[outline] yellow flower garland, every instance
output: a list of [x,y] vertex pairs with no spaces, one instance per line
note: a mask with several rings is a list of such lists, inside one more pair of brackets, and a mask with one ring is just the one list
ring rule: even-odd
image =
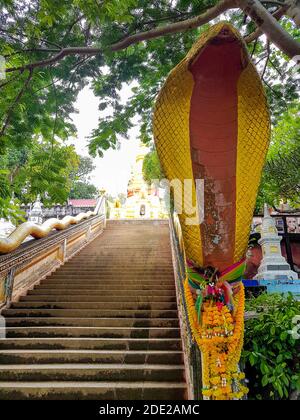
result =
[[210,304],[204,303],[202,309],[203,313],[202,318],[201,325],[199,324],[194,301],[187,278],[186,277],[184,284],[185,297],[187,305],[189,321],[193,336],[198,345],[202,355],[202,377],[203,387],[202,392],[204,399],[223,400],[241,399],[248,392],[248,388],[243,385],[241,381],[245,378],[244,374],[239,371],[238,365],[240,358],[243,345],[244,325],[244,288],[242,282],[237,285],[234,301],[235,312],[232,315],[226,306],[219,309],[214,303]]

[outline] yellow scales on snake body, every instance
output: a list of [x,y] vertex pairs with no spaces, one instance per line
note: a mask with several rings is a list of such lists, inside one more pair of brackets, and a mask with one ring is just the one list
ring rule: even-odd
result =
[[[270,136],[270,127],[268,107],[260,78],[249,57],[246,46],[239,32],[230,24],[221,22],[202,34],[182,61],[171,71],[157,99],[154,115],[154,135],[158,154],[165,174],[169,181],[178,180],[183,184],[185,180],[192,180],[190,194],[181,190],[174,191],[175,207],[178,211],[187,261],[187,277],[185,281],[185,289],[191,326],[202,353],[203,365],[202,373],[204,398],[215,399],[240,399],[247,391],[241,382],[243,375],[237,370],[243,341],[244,291],[241,280],[245,264],[245,256],[257,193]],[[204,179],[204,209],[200,207],[199,192],[196,191],[196,179]],[[193,287],[201,291],[201,305],[195,306]],[[192,217],[202,223],[190,223]],[[183,201],[183,210],[179,209]],[[203,213],[203,220],[198,219]]]

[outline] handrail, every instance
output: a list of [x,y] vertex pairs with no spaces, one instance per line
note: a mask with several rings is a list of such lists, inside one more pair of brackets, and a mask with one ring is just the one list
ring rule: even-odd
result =
[[[103,195],[98,201],[94,212],[81,213],[84,217],[80,215],[74,218],[65,218],[55,225],[56,230],[50,231],[46,234],[42,231],[43,236],[38,240],[33,239],[25,242],[10,252],[0,256],[0,309],[9,306],[11,301],[13,301],[55,270],[103,232],[106,225],[105,208],[105,198]],[[54,225],[47,220],[46,226],[50,227]],[[34,225],[40,228],[41,226]]]
[[0,239],[0,254],[6,254],[18,248],[26,238],[31,235],[33,238],[38,239],[48,236],[50,232],[54,229],[58,230],[62,230],[66,229],[70,225],[79,223],[83,220],[97,215],[101,209],[104,201],[103,195],[98,200],[94,211],[89,211],[85,213],[81,213],[74,217],[72,216],[66,216],[60,220],[56,218],[52,218],[45,221],[42,225],[38,225],[34,223],[30,222],[24,222],[19,226],[6,238]]
[[176,283],[176,288],[178,296],[178,305],[180,316],[181,332],[183,343],[183,348],[185,359],[185,365],[188,376],[189,399],[198,400],[202,400],[202,395],[201,391],[202,387],[202,377],[201,373],[202,369],[201,364],[201,354],[198,346],[193,336],[190,326],[188,315],[188,311],[185,298],[183,283],[186,275],[185,258],[185,254],[181,228],[177,214],[175,212],[169,217],[170,222],[171,240],[173,259]]

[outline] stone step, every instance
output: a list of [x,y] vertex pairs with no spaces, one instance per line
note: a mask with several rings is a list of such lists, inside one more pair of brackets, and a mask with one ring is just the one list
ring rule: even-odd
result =
[[0,365],[0,382],[9,381],[77,381],[158,381],[163,377],[165,382],[184,381],[184,370],[182,365],[162,365],[132,364],[128,365],[124,364],[81,364],[47,364],[15,365]]
[[132,272],[112,273],[100,271],[91,272],[89,273],[83,270],[82,271],[76,270],[65,273],[58,270],[51,275],[51,277],[49,276],[46,278],[54,278],[58,277],[62,278],[76,278],[80,279],[83,278],[100,279],[104,278],[117,280],[118,279],[122,279],[126,280],[131,279],[151,281],[152,280],[158,280],[162,279],[171,280],[175,278],[173,272],[167,273],[163,273],[157,270],[155,273],[140,273]]
[[127,260],[128,263],[128,257],[130,256],[134,262],[138,264],[143,262],[142,257],[146,260],[164,260],[163,262],[165,263],[170,260],[171,260],[172,256],[171,248],[167,247],[163,243],[155,245],[154,247],[149,247],[145,246],[145,248],[137,247],[132,247],[132,245],[125,241],[122,243],[117,243],[109,245],[106,243],[101,243],[101,249],[96,250],[91,248],[89,250],[86,246],[78,255],[77,253],[76,259],[72,259],[68,261],[68,263],[82,261],[93,261],[97,263],[102,262],[102,259],[109,263],[109,257],[114,256],[116,260]]
[[152,303],[125,302],[60,302],[16,302],[11,304],[11,309],[23,309],[27,308],[34,309],[94,309],[127,310],[127,309],[132,310],[177,310],[177,306],[176,302],[172,303],[164,303],[160,302],[156,303],[152,302]]
[[181,340],[177,338],[132,339],[122,338],[113,338],[109,339],[105,338],[58,338],[24,338],[0,339],[0,350],[17,349],[41,349],[46,350],[57,349],[80,349],[111,350],[181,350]]
[[147,286],[145,287],[153,286],[158,287],[159,285],[164,286],[168,286],[168,288],[174,287],[174,279],[170,279],[168,280],[162,277],[161,279],[146,279],[140,278],[136,279],[130,278],[126,279],[122,278],[95,278],[75,276],[72,279],[71,277],[57,276],[58,277],[48,278],[45,279],[39,284],[44,285],[53,285],[60,284],[81,286],[83,285],[100,286],[104,284],[107,285],[122,285],[120,284],[131,286]]
[[45,309],[27,308],[21,309],[4,309],[1,314],[5,317],[30,317],[34,316],[41,317],[65,317],[100,318],[163,318],[177,318],[178,315],[177,310],[169,309],[164,310],[154,309],[123,309],[119,310],[107,309]]
[[[135,264],[145,265],[151,268],[153,264],[157,266],[165,266],[169,265],[169,268],[172,264],[172,256],[171,252],[165,253],[154,253],[150,251],[144,254],[139,251],[134,250],[133,252],[125,254],[125,249],[120,250],[123,256],[116,256],[116,253],[118,253],[118,249],[112,249],[111,252],[107,252],[103,254],[96,255],[92,257],[85,256],[81,257],[80,254],[74,259],[71,260],[66,263],[66,266],[70,264],[79,265],[86,265],[90,264],[94,265],[105,264],[107,268],[112,266],[112,258],[116,267],[120,266],[120,263],[125,263],[127,267],[135,266]],[[130,261],[130,264],[127,263]]]
[[2,313],[5,317],[7,338],[0,340],[0,399],[90,399],[99,400],[126,399],[179,400],[187,398],[182,349],[176,299],[176,294],[168,225],[148,223],[108,224],[107,229],[73,258],[50,275]]
[[[170,291],[174,291],[174,285],[163,285],[163,287],[159,287],[159,285],[151,284],[152,283],[146,284],[132,284],[132,285],[124,283],[120,283],[116,280],[116,284],[109,284],[109,290],[117,292],[118,291],[126,290],[127,291],[138,291],[138,292],[142,291],[146,292],[147,291],[161,291],[162,288],[166,292]],[[64,290],[67,288],[68,291],[75,290],[86,290],[103,291],[107,290],[106,284],[104,282],[97,285],[93,286],[93,288],[86,288],[84,281],[80,284],[74,284],[74,288],[69,285],[67,286],[61,283],[53,285],[49,284],[44,284],[43,282],[35,287],[35,289],[43,290],[52,289],[56,290],[60,289]]]
[[158,283],[161,281],[171,282],[174,283],[174,278],[173,274],[171,275],[165,275],[157,274],[153,275],[131,274],[130,273],[126,274],[105,274],[101,273],[89,274],[84,273],[82,274],[77,273],[69,274],[65,274],[58,272],[51,275],[51,277],[46,277],[46,279],[51,279],[56,280],[61,279],[82,281],[83,279],[93,281],[115,281],[117,280],[125,282],[130,281],[137,281],[141,282],[150,283],[154,282]]
[[95,267],[91,263],[90,266],[84,266],[82,265],[78,267],[73,268],[66,265],[60,267],[56,272],[60,272],[65,274],[77,272],[79,273],[84,272],[89,273],[87,274],[110,273],[116,275],[121,275],[124,273],[133,274],[152,275],[158,273],[156,272],[162,273],[173,274],[173,268],[169,266],[168,268],[161,268],[163,267],[156,268],[150,267],[152,268],[140,267],[140,268],[129,266],[131,267],[123,267],[120,273],[120,266],[110,267],[103,267],[101,268]]
[[104,279],[117,281],[120,280],[131,280],[131,279],[148,281],[173,280],[174,282],[174,274],[162,274],[158,272],[154,274],[142,274],[130,273],[124,274],[120,273],[118,274],[99,272],[92,273],[82,272],[75,272],[77,271],[66,273],[61,273],[59,270],[51,275],[52,279],[60,278],[71,279],[76,279],[80,280],[81,279]]
[[41,337],[39,338],[54,337],[64,337],[109,338],[180,338],[180,329],[175,327],[171,328],[158,328],[152,327],[148,328],[136,327],[138,328],[130,327],[76,327],[70,326],[66,327],[58,326],[46,326],[42,327],[6,327],[6,338],[22,337],[26,338]]
[[[147,262],[147,258],[141,262],[138,262],[131,259],[130,263],[130,267],[123,267],[130,271],[136,269],[140,270],[142,269],[146,271],[162,270],[166,270],[168,271],[172,270],[172,261],[165,262],[165,258],[160,264],[155,261]],[[111,259],[103,260],[102,258],[98,261],[89,261],[89,263],[94,270],[104,270],[108,269],[108,264],[111,263]],[[83,269],[83,261],[79,262],[75,259],[69,261],[58,269]],[[111,266],[110,269],[111,270],[119,271],[119,262],[125,262],[121,260],[118,261],[114,256],[113,259],[115,266]]]
[[142,364],[159,364],[176,365],[182,363],[183,359],[183,355],[181,351],[174,351],[166,350],[156,351],[152,350],[142,351],[124,351],[112,350],[108,352],[107,350],[22,350],[0,350],[0,354],[1,364],[15,364],[68,363],[99,363]]
[[115,296],[115,295],[127,297],[134,296],[147,296],[149,297],[154,296],[161,297],[159,296],[175,297],[175,287],[171,290],[160,289],[154,290],[125,289],[120,290],[116,291],[117,290],[111,288],[109,289],[80,289],[76,288],[74,289],[66,288],[62,289],[54,288],[36,288],[28,291],[28,295],[55,295],[64,296],[73,295],[88,296],[92,294],[95,296]]
[[68,326],[91,327],[108,327],[112,328],[125,327],[138,327],[143,328],[154,327],[161,328],[178,327],[179,323],[178,318],[137,318],[139,319],[131,318],[76,318],[54,317],[25,317],[27,318],[8,317],[6,320],[6,326],[10,327],[33,326]]
[[102,303],[111,302],[129,302],[134,303],[134,302],[143,304],[161,302],[171,302],[176,303],[176,296],[122,296],[108,295],[104,296],[97,294],[99,295],[41,295],[31,295],[21,296],[19,299],[20,302],[35,302],[33,301],[41,302],[39,301],[46,302],[104,302]]
[[178,315],[177,310],[139,310],[141,309],[133,310],[120,310],[94,309],[96,310],[88,309],[30,309],[6,309],[1,312],[4,317],[70,317],[93,318],[109,317],[124,318],[132,317],[133,318],[177,318]]
[[83,267],[96,268],[94,269],[100,268],[114,270],[118,270],[122,265],[128,270],[138,269],[139,270],[144,267],[146,270],[161,269],[171,270],[173,268],[172,263],[172,255],[166,256],[161,256],[160,258],[151,256],[145,256],[138,254],[129,255],[123,258],[115,258],[115,254],[114,252],[106,257],[100,256],[95,259],[89,259],[85,258],[80,260],[81,259],[72,260],[67,262],[59,268],[74,268],[74,267],[82,269]]
[[[139,262],[143,261],[141,258],[157,260],[161,260],[165,257],[166,260],[172,258],[171,248],[167,245],[163,243],[157,243],[150,247],[144,242],[144,249],[141,244],[137,244],[137,246],[133,246],[127,242],[125,239],[123,243],[119,242],[103,243],[101,245],[101,250],[93,248],[89,249],[89,253],[80,253],[77,258],[82,261],[90,260],[99,261],[103,258],[108,258],[112,255],[116,256],[116,259],[123,259],[128,261],[128,257],[132,257],[134,261]],[[85,252],[88,248],[84,249]]]
[[[77,256],[79,261],[89,261],[100,262],[104,259],[108,260],[112,256],[116,257],[116,260],[125,260],[128,264],[128,259],[132,258],[134,262],[138,263],[143,261],[144,258],[147,262],[149,260],[166,262],[172,259],[172,254],[171,249],[162,243],[155,244],[155,246],[142,248],[141,246],[132,247],[128,242],[126,247],[126,240],[122,243],[101,244],[101,250],[97,250],[93,249],[89,250],[91,254],[81,254],[81,253]],[[167,248],[164,251],[163,248]]]
[[186,382],[165,382],[161,380],[157,382],[147,382],[143,381],[139,382],[77,382],[0,382],[0,400],[22,400],[26,399],[33,400],[102,400],[181,400],[186,398]]
[[174,280],[169,281],[161,280],[156,281],[150,280],[122,280],[117,278],[111,279],[93,279],[85,278],[78,280],[78,278],[67,278],[58,278],[53,279],[45,279],[38,285],[35,287],[44,286],[54,287],[63,285],[67,287],[73,286],[79,289],[83,287],[91,289],[94,287],[104,287],[106,288],[118,286],[119,287],[134,289],[135,288],[147,288],[148,291],[151,288],[157,289],[161,289],[174,290]]

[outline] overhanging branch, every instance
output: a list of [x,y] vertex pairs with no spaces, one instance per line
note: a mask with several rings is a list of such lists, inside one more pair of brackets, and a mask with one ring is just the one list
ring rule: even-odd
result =
[[238,4],[241,9],[254,21],[259,29],[266,35],[270,42],[274,44],[284,53],[289,57],[292,58],[300,54],[300,46],[299,42],[294,39],[287,31],[285,31],[277,21],[275,17],[270,14],[266,8],[257,0],[237,0],[236,4]]
[[[263,31],[259,28],[258,28],[253,32],[251,33],[247,36],[244,39],[246,43],[249,43],[255,40],[260,37],[263,33]],[[285,6],[281,7],[273,13],[273,17],[277,20],[280,20],[283,15],[285,14],[288,9],[288,6]]]
[[155,38],[173,33],[176,33],[196,28],[201,26],[206,23],[207,23],[216,18],[223,13],[230,9],[237,8],[234,0],[223,0],[216,5],[197,17],[192,18],[175,23],[153,29],[149,31],[143,32],[130,36],[119,42],[111,45],[110,49],[113,51],[121,50],[129,46],[138,42]]
[[[249,43],[258,36],[263,33],[267,36],[268,40],[273,43],[284,53],[291,58],[300,54],[300,44],[281,27],[277,20],[277,15],[273,16],[262,4],[259,0],[221,0],[218,4],[210,8],[199,16],[163,26],[147,31],[128,36],[122,40],[107,47],[107,49],[114,52],[125,49],[130,46],[139,42],[157,38],[163,36],[174,33],[178,33],[199,27],[209,22],[229,10],[239,8],[245,12],[256,24],[258,28],[256,32],[245,39]],[[9,68],[5,69],[7,73],[23,70],[31,70],[49,66],[55,64],[70,55],[95,55],[103,53],[103,48],[81,47],[62,48],[57,54],[49,58],[22,66]],[[284,13],[282,9],[280,13]]]
[[[108,47],[112,51],[119,51],[139,42],[156,38],[173,33],[176,33],[196,28],[204,24],[209,22],[228,10],[237,7],[234,0],[223,0],[199,16],[153,29],[145,32],[142,32],[129,36],[122,40]],[[64,58],[71,55],[95,55],[103,53],[103,49],[99,48],[83,47],[70,47],[68,48],[64,48],[57,54],[47,59],[28,64],[20,67],[14,67],[5,69],[7,73],[21,70],[32,69],[49,66],[54,64],[60,61]]]

